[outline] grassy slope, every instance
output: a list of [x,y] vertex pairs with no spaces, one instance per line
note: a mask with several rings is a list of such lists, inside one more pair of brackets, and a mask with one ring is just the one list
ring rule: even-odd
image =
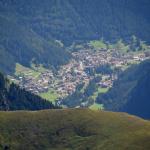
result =
[[58,94],[54,91],[52,90],[47,91],[49,92],[42,93],[38,95],[41,96],[41,97],[54,103],[55,103],[56,99],[58,98]]
[[89,107],[91,110],[100,110],[104,109],[103,105],[101,104],[95,103]]
[[32,150],[79,150],[125,150],[125,149],[132,150],[150,150],[150,122],[122,113],[117,113],[98,111],[93,111],[86,109],[74,109],[70,110],[69,109],[65,110],[58,110],[31,112],[0,112],[0,150],[4,147],[10,147],[11,150],[21,150],[25,149]]
[[29,74],[33,77],[35,77],[35,78],[39,76],[41,72],[35,71],[34,69],[23,66],[21,64],[17,63],[16,62],[15,75],[20,76],[22,73],[22,75]]
[[[98,88],[98,90],[93,94],[94,95],[90,97],[94,99],[94,101],[96,101],[96,97],[97,98],[99,94],[103,94],[107,92],[109,89],[107,88]],[[95,110],[100,110],[104,109],[104,108],[103,104],[99,104],[95,102],[94,103],[94,104],[89,107],[90,109]]]
[[95,48],[107,48],[106,44],[102,41],[100,40],[96,40],[98,41],[91,41],[90,44]]

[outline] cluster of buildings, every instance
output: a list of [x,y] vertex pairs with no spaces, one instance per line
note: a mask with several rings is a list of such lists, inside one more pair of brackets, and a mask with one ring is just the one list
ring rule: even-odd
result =
[[[129,53],[125,54],[121,53],[115,49],[106,49],[96,50],[94,51],[90,49],[83,49],[85,50],[81,50],[72,53],[73,58],[71,59],[69,63],[61,67],[57,73],[58,74],[54,74],[51,70],[47,70],[43,72],[37,77],[36,78],[31,75],[27,75],[19,78],[19,83],[21,87],[26,89],[36,94],[43,93],[47,92],[49,89],[53,89],[61,98],[66,96],[72,93],[76,90],[76,86],[81,83],[85,83],[85,85],[88,85],[89,81],[95,76],[88,74],[85,70],[88,68],[93,68],[93,69],[100,66],[100,65],[109,64],[113,67],[123,69],[124,67],[137,62],[142,61],[148,58],[150,58],[150,55],[147,55],[143,52],[135,54],[133,53]],[[117,79],[117,73],[112,73],[114,74],[106,74],[102,75],[102,79],[98,84],[99,86],[103,88],[103,87],[107,88],[112,86],[113,82]]]
[[90,50],[82,50],[78,52],[74,52],[73,55],[77,61],[82,62],[86,68],[89,67],[94,68],[100,66],[100,65],[109,64],[116,67],[123,67],[121,66],[132,64],[136,62],[142,61],[150,57],[148,56],[146,56],[144,52],[138,53],[137,54],[131,53],[127,53],[125,54],[120,52],[115,49],[102,49],[98,51],[93,51],[89,49]]
[[50,71],[46,71],[42,73],[37,77],[34,77],[32,74],[32,72],[30,75],[26,74],[22,76],[19,77],[19,83],[20,87],[21,87],[35,94],[44,93],[44,92],[48,92],[48,91],[50,87],[49,85],[51,84],[53,77],[54,77],[52,72]]

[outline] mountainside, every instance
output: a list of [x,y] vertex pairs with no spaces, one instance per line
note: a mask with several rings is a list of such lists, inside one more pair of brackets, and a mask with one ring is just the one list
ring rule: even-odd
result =
[[124,149],[133,150],[150,150],[150,121],[145,121],[139,118],[122,113],[117,113],[97,111],[92,111],[84,109],[74,109],[72,110],[55,110],[32,112],[0,112],[0,121],[1,119],[0,128],[0,149],[5,149],[18,150],[22,149],[35,150],[44,150],[48,149],[59,150],[101,150],[99,149],[106,150],[126,150]]
[[129,36],[134,35],[135,35],[141,38],[149,40],[148,34],[147,34],[149,31],[148,27],[150,22],[149,11],[150,13],[150,2],[147,0],[142,1],[140,0],[135,1],[127,0],[100,0],[102,1],[96,0],[92,1],[88,0],[80,0],[74,1],[72,0],[71,2],[73,5],[75,9],[84,21],[86,23],[88,23],[90,31],[93,31],[94,35],[97,36],[104,37],[104,39],[110,40],[112,41],[117,38],[129,39],[128,38]]
[[[70,57],[70,54],[66,51],[64,47],[58,43],[55,39],[51,38],[51,34],[47,31],[45,31],[49,36],[50,37],[45,37],[45,35],[42,35],[42,29],[37,29],[37,33],[34,29],[34,25],[31,21],[35,22],[36,17],[40,19],[40,16],[38,14],[32,13],[35,9],[33,9],[34,5],[33,2],[31,5],[31,14],[26,7],[30,6],[22,1],[13,1],[9,0],[5,1],[1,0],[0,3],[0,53],[1,59],[0,70],[3,71],[11,73],[14,72],[16,62],[21,63],[21,64],[26,66],[30,66],[32,62],[35,63],[42,64],[47,67],[58,67],[58,66],[66,63]],[[23,8],[21,7],[25,7],[22,12],[19,11]],[[41,17],[43,15],[42,11],[41,13]],[[9,61],[5,61],[8,60],[9,58]]]
[[150,103],[149,96],[150,98],[150,60],[147,60],[138,65],[134,65],[121,74],[120,75],[118,79],[119,80],[116,80],[113,86],[106,94],[100,95],[99,96],[97,100],[99,103],[103,103],[105,108],[108,110],[119,111],[123,111],[136,115],[146,118],[150,118],[150,113],[149,109]]
[[150,104],[150,71],[149,69],[149,73],[142,78],[141,78],[137,84],[137,85],[130,94],[129,97],[130,97],[128,102],[123,107],[118,110],[120,111],[124,111],[129,113],[132,114],[139,116],[141,116],[145,118],[150,118],[150,112],[149,108]]
[[24,89],[20,89],[18,86],[13,83],[10,84],[7,78],[5,78],[0,72],[0,110],[33,110],[50,109],[54,109],[56,108],[52,103],[45,100],[41,98],[40,97],[30,93],[30,92],[25,91]]
[[[29,66],[32,61],[43,64],[46,66],[58,67],[58,66],[67,62],[70,57],[69,53],[65,49],[57,40],[63,41],[66,44],[70,43],[77,40],[84,40],[99,39],[102,37],[106,40],[113,41],[117,39],[122,38],[128,40],[130,36],[134,35],[141,39],[146,41],[150,41],[150,34],[149,36],[150,28],[150,15],[149,17],[150,9],[150,0],[138,0],[134,1],[128,0],[92,0],[94,1],[88,0],[64,0],[66,1],[58,0],[42,0],[42,4],[40,0],[19,0],[0,0],[0,55],[2,59],[0,61],[0,70],[7,72],[14,72],[15,63],[18,62],[24,65]],[[10,59],[6,63],[6,59]]]
[[96,0],[93,1],[89,0],[76,0],[78,1],[70,0],[63,1],[59,0],[50,0],[52,1],[44,0],[41,4],[40,0],[35,1],[33,0],[25,0],[27,1],[22,0],[18,2],[17,0],[1,0],[1,8],[2,12],[5,12],[5,15],[9,16],[11,11],[12,12],[11,16],[15,15],[15,16],[20,19],[19,22],[20,24],[22,20],[22,25],[24,24],[32,29],[37,33],[47,38],[54,37],[61,40],[77,39],[90,39],[98,37],[103,37],[109,39],[120,37],[127,37],[132,35],[136,35],[138,37],[146,39],[144,40],[149,40],[148,30],[149,32],[150,19],[149,15],[150,11],[150,4],[149,0],[139,0],[135,1],[125,0],[100,0],[102,1]]

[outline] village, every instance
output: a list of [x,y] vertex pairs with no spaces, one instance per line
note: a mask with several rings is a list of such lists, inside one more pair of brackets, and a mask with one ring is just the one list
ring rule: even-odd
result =
[[[89,74],[86,70],[92,68],[90,69],[94,69],[102,65],[109,64],[113,68],[117,68],[123,70],[125,69],[132,64],[138,63],[150,57],[149,52],[148,54],[143,52],[135,53],[128,53],[124,54],[119,51],[120,50],[112,49],[102,49],[96,50],[94,51],[89,48],[90,49],[82,49],[78,51],[74,52],[72,52],[72,58],[69,63],[63,66],[62,65],[55,75],[51,70],[46,69],[37,76],[33,76],[30,72],[22,75],[18,77],[18,84],[23,88],[36,94],[45,93],[51,90],[58,94],[58,99],[63,98],[71,94],[75,91],[77,86],[81,83],[88,85],[89,81],[93,79],[95,75],[96,74],[93,75]],[[108,88],[112,87],[114,80],[116,80],[118,74],[113,72],[112,74],[103,74],[101,75],[102,79],[99,83],[97,83],[100,87],[104,88]]]

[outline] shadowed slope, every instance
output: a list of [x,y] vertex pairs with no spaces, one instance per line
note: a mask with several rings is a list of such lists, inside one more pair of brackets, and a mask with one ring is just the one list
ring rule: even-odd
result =
[[104,106],[107,110],[116,111],[122,111],[135,115],[139,116],[146,119],[150,119],[150,108],[149,110],[150,102],[149,98],[150,96],[150,60],[147,60],[137,65],[134,65],[129,68],[119,75],[119,78],[114,82],[113,86],[107,93],[100,95],[99,96],[97,99],[98,102],[104,104]]

